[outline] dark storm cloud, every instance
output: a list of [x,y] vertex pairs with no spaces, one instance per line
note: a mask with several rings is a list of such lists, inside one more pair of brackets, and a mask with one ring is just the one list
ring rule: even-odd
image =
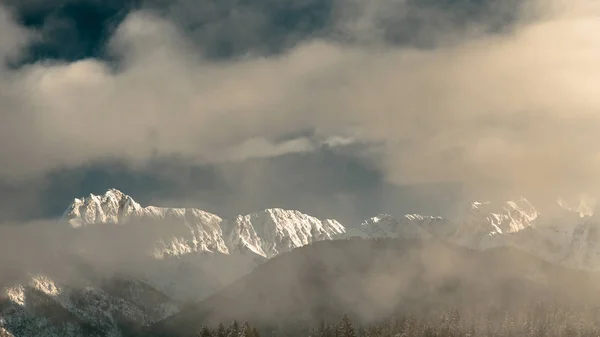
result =
[[110,38],[117,26],[136,5],[134,1],[112,0],[103,1],[97,0],[55,0],[49,1],[27,0],[4,0],[6,7],[13,12],[16,20],[24,26],[37,32],[37,38],[31,42],[27,52],[17,65],[25,63],[30,63],[42,60],[57,59],[70,61],[90,57],[105,57],[104,45]]
[[[353,154],[383,176],[386,182],[403,185],[456,183],[476,192],[496,193],[518,189],[532,194],[597,187],[598,152],[595,140],[600,121],[597,114],[600,103],[596,94],[598,71],[597,7],[591,2],[533,2],[522,8],[514,2],[430,2],[379,0],[354,3],[348,0],[319,8],[324,2],[219,2],[224,8],[195,11],[187,2],[145,2],[98,12],[102,18],[90,21],[94,29],[71,31],[82,25],[66,9],[100,2],[65,2],[28,23],[22,14],[24,6],[13,2],[0,8],[0,53],[5,60],[31,56],[21,67],[0,67],[0,98],[3,109],[0,119],[0,176],[12,183],[45,175],[49,171],[81,167],[112,158],[125,163],[131,171],[143,171],[154,158],[182,157],[192,165],[214,165],[243,192],[240,200],[260,200],[266,193],[262,181],[276,181],[293,176],[298,164],[273,171],[263,168],[245,170],[237,176],[228,174],[227,163],[313,152],[325,144],[354,142],[371,146]],[[303,182],[322,176],[318,168],[303,168]],[[43,44],[66,52],[34,52]],[[246,56],[215,60],[216,56]],[[516,23],[502,30],[506,22]]]
[[[40,36],[30,47],[27,55],[20,63],[29,63],[44,59],[76,60],[91,57],[111,58],[106,49],[106,44],[118,26],[134,10],[145,9],[176,23],[185,35],[200,47],[206,56],[212,58],[223,58],[247,55],[266,55],[282,52],[305,40],[317,37],[350,41],[377,32],[377,37],[390,43],[430,46],[439,41],[436,37],[450,29],[465,30],[476,24],[490,31],[501,30],[514,22],[519,9],[526,2],[513,0],[501,2],[489,0],[463,0],[445,1],[437,0],[371,1],[367,3],[344,0],[262,0],[258,1],[244,0],[204,0],[200,1],[186,0],[167,1],[163,0],[47,0],[4,0],[5,5],[14,12],[18,21],[26,27],[37,30]],[[371,27],[360,27],[367,20]]]

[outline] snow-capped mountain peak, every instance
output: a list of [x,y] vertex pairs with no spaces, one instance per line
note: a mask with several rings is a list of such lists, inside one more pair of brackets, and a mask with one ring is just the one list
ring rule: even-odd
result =
[[144,236],[153,237],[155,248],[152,254],[156,257],[179,255],[198,252],[216,252],[228,254],[228,250],[223,240],[220,225],[222,219],[216,215],[195,208],[172,208],[151,206],[143,207],[131,197],[116,189],[110,189],[102,195],[90,195],[84,198],[76,198],[63,214],[73,228],[101,224],[124,224],[134,220],[138,223],[142,222],[147,225],[144,230]]
[[110,189],[104,194],[99,196],[91,194],[87,197],[74,200],[67,210],[64,216],[74,228],[95,224],[121,224],[134,220],[151,223],[167,223],[168,231],[159,230],[160,235],[155,238],[156,246],[153,255],[159,258],[170,256],[201,252],[215,252],[228,254],[232,251],[247,250],[262,257],[269,258],[282,252],[320,240],[330,240],[345,233],[346,229],[338,221],[329,219],[321,220],[295,210],[286,210],[279,208],[272,208],[246,215],[241,215],[225,221],[216,215],[194,208],[169,208],[153,206],[143,207],[129,196],[116,189]]
[[581,218],[586,217],[590,217],[597,213],[595,210],[597,206],[597,202],[595,198],[582,194],[577,199],[575,202],[569,201],[565,198],[561,197],[557,197],[556,201],[559,207],[569,212],[577,213]]
[[466,216],[467,222],[474,221],[486,223],[494,228],[495,231],[500,234],[517,232],[531,226],[534,220],[539,216],[539,211],[526,199],[521,197],[516,199],[506,201],[502,203],[482,202],[473,202],[470,210]]
[[83,198],[75,198],[63,215],[73,227],[79,227],[91,224],[104,223],[118,224],[130,216],[138,214],[142,212],[142,207],[129,196],[116,189],[109,189],[102,195],[97,195],[91,194],[87,197]]
[[472,202],[464,214],[455,231],[451,236],[451,240],[460,244],[477,248],[487,248],[505,244],[497,238],[504,239],[505,235],[513,234],[534,227],[535,222],[539,215],[538,211],[525,197],[520,197],[502,202]]
[[361,228],[369,237],[390,237],[394,238],[419,239],[431,237],[431,234],[417,224],[430,217],[424,217],[420,215],[406,215],[401,221],[388,214],[380,214],[371,218],[362,223]]
[[[594,212],[595,202],[592,198],[582,197],[570,203],[560,197],[550,210],[544,208],[541,213],[524,196],[501,202],[471,202],[458,221],[451,221],[444,218],[417,214],[409,214],[396,218],[388,214],[380,214],[353,228],[346,228],[335,220],[321,220],[296,210],[271,208],[225,220],[214,214],[195,208],[171,208],[152,206],[143,207],[132,198],[119,190],[110,189],[102,195],[92,195],[74,200],[65,213],[65,217],[73,228],[97,224],[123,224],[131,222],[142,226],[143,236],[152,239],[153,251],[152,256],[159,258],[197,253],[219,253],[227,255],[241,253],[267,258],[316,241],[356,236],[363,237],[385,237],[416,238],[441,237],[462,245],[481,249],[518,242],[519,247],[532,241],[531,237],[537,237],[536,243],[529,243],[533,250],[549,251],[540,255],[552,255],[551,250],[558,252],[557,247],[569,247],[560,250],[561,260],[566,259],[566,250],[584,252],[600,250],[595,248],[595,229],[600,222],[596,217],[600,216],[600,212]],[[552,248],[542,248],[542,244]]]
[[337,236],[345,233],[345,228],[338,222],[334,220],[320,220],[316,218],[302,213],[296,210],[286,210],[279,208],[272,208],[242,216],[239,216],[232,220],[224,221],[222,227],[225,233],[227,241],[230,247],[248,249],[253,252],[264,257],[269,258],[283,252],[320,240],[330,240]]

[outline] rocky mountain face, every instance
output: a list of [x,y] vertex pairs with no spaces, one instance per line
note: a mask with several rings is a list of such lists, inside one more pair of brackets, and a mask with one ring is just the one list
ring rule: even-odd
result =
[[332,239],[345,233],[345,228],[338,221],[327,219],[323,221],[297,211],[278,209],[270,209],[226,220],[216,215],[195,208],[167,208],[151,206],[142,207],[129,196],[113,188],[101,196],[92,195],[82,199],[75,199],[63,216],[75,228],[86,226],[104,224],[122,225],[131,222],[144,222],[168,227],[154,239],[156,244],[153,254],[158,257],[177,256],[193,253],[214,253],[229,254],[234,252],[247,251],[265,258],[269,258],[286,251],[320,240]]
[[[594,216],[595,205],[585,198],[574,204],[558,198],[553,211],[546,213],[538,211],[532,203],[522,197],[500,203],[484,202],[472,202],[458,219],[446,219],[442,217],[416,214],[407,214],[399,219],[383,213],[368,219],[358,226],[351,224],[344,226],[335,220],[328,219],[322,220],[294,210],[270,209],[226,219],[199,209],[185,208],[143,207],[129,196],[114,188],[99,196],[94,195],[74,200],[63,216],[74,229],[103,225],[144,224],[139,229],[140,235],[149,236],[148,241],[152,246],[152,254],[157,258],[162,258],[200,253],[232,255],[241,253],[254,255],[267,259],[280,253],[318,241],[345,238],[356,236],[368,237],[419,238],[437,237],[472,248],[485,249],[498,246],[517,245],[528,250],[544,249],[538,242],[546,242],[553,246],[559,245],[565,250],[556,256],[556,261],[563,261],[567,256],[581,268],[595,268],[595,263],[583,256],[594,250],[594,228],[600,218]],[[525,238],[533,235],[540,241],[527,244]]]
[[[199,209],[142,206],[129,196],[113,188],[104,194],[75,199],[64,213],[63,244],[58,250],[82,258],[112,275],[116,272],[128,283],[127,290],[115,292],[94,277],[92,281],[74,284],[70,278],[43,273],[35,273],[26,278],[4,284],[0,320],[0,327],[17,336],[36,336],[35,332],[23,329],[36,326],[41,336],[80,336],[82,329],[92,326],[90,336],[118,336],[128,324],[147,325],[177,310],[179,304],[202,300],[275,256],[315,242],[360,237],[364,238],[439,239],[478,250],[485,250],[496,247],[516,247],[551,262],[588,270],[600,270],[600,221],[591,202],[570,203],[558,198],[554,211],[547,213],[539,211],[523,197],[501,203],[472,202],[458,219],[412,214],[397,218],[382,213],[357,225],[344,226],[335,220],[329,219],[322,220],[294,210],[270,209],[226,219]],[[133,300],[128,291],[141,298],[149,297],[161,299],[144,306]],[[49,316],[47,306],[63,312],[59,318]]]
[[270,209],[229,219],[223,219],[216,215],[197,209],[142,207],[130,197],[117,190],[111,189],[101,196],[91,195],[85,198],[75,200],[65,213],[65,217],[73,228],[102,224],[122,225],[133,222],[142,222],[147,225],[139,231],[147,232],[151,222],[160,228],[148,241],[153,247],[153,255],[158,258],[179,257],[191,254],[207,253],[249,258],[253,262],[245,271],[253,269],[262,260],[271,258],[279,254],[317,241],[357,237],[420,239],[433,237],[443,239],[467,247],[479,249],[507,246],[517,247],[552,262],[588,270],[600,270],[600,214],[595,213],[595,200],[583,197],[574,202],[559,198],[551,209],[540,211],[527,199],[520,197],[503,202],[471,202],[458,219],[446,219],[442,217],[411,214],[398,218],[384,214],[368,219],[358,226],[354,225],[345,226],[334,220],[321,220],[294,210]]
[[0,322],[7,336],[38,336],[42,337],[69,336],[120,336],[130,328],[147,325],[178,312],[179,306],[166,296],[143,282],[137,280],[118,278],[87,284],[75,284],[70,280],[61,283],[57,278],[44,275],[31,275],[27,281],[5,287],[0,296]]
[[291,211],[280,209],[268,209],[263,211],[254,213],[223,222],[222,226],[228,246],[237,250],[244,249],[263,257],[270,258],[280,253],[321,240],[331,240],[345,233],[345,228],[335,220],[320,220],[297,211]]

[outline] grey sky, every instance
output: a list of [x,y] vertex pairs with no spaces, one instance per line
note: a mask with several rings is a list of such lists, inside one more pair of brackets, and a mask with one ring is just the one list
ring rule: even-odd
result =
[[[289,195],[283,204],[302,198],[327,209],[336,202],[318,189],[293,190],[295,186],[322,186],[327,166],[290,165],[284,160],[269,160],[284,155],[317,157],[323,142],[336,136],[355,140],[361,149],[351,148],[343,155],[355,159],[378,176],[364,191],[379,191],[377,186],[458,185],[469,194],[491,197],[519,192],[533,197],[598,189],[599,150],[598,136],[600,96],[596,94],[600,76],[599,8],[593,1],[532,1],[518,7],[515,2],[456,2],[447,9],[429,2],[378,0],[364,2],[340,1],[320,2],[286,1],[287,8],[266,1],[256,8],[244,3],[226,3],[225,9],[208,2],[197,8],[182,0],[166,6],[151,1],[134,10],[128,7],[123,15],[97,35],[103,38],[97,48],[42,60],[44,49],[26,48],[30,46],[52,46],[52,32],[85,31],[78,21],[65,14],[48,15],[36,30],[24,27],[21,12],[41,4],[34,1],[19,5],[8,0],[0,9],[0,56],[7,61],[0,71],[0,178],[11,186],[46,184],[50,172],[74,170],[113,160],[122,163],[128,173],[147,173],[154,159],[177,157],[191,166],[211,166],[233,192],[220,206],[230,203],[238,208]],[[273,185],[269,191],[265,182],[288,181],[303,177],[284,192]],[[82,38],[74,37],[59,47],[81,44]],[[243,166],[242,161],[258,159],[262,164]],[[333,188],[349,201],[342,184]],[[172,198],[182,203],[186,192]],[[343,201],[351,211],[355,202]],[[243,169],[230,170],[231,162]],[[198,205],[198,198],[185,201]]]

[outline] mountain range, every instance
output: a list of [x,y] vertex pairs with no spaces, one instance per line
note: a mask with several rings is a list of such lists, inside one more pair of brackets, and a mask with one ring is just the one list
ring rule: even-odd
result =
[[295,210],[274,208],[226,219],[202,210],[191,208],[168,208],[151,206],[143,207],[127,195],[115,189],[110,189],[103,195],[94,195],[74,200],[65,212],[64,217],[73,228],[103,225],[143,224],[139,231],[144,233],[153,249],[152,255],[161,258],[202,253],[233,255],[246,254],[260,259],[268,259],[280,253],[318,241],[352,237],[423,238],[435,237],[478,250],[501,246],[514,246],[553,262],[581,269],[596,270],[600,268],[600,241],[595,229],[600,226],[593,199],[583,197],[573,205],[558,197],[553,208],[543,213],[523,197],[498,203],[488,202],[471,202],[457,218],[449,219],[438,216],[411,214],[398,218],[385,214],[379,214],[359,224],[342,224],[332,219],[319,219]]
[[[592,204],[584,198],[573,206],[559,198],[550,212],[540,212],[526,198],[517,198],[502,203],[472,202],[457,219],[411,214],[398,218],[382,213],[359,224],[342,224],[332,219],[319,219],[298,211],[275,208],[226,219],[199,209],[142,206],[129,196],[116,189],[110,189],[104,194],[75,199],[67,208],[59,224],[63,243],[53,251],[60,268],[28,270],[23,276],[5,284],[0,309],[0,327],[14,336],[81,336],[116,336],[123,335],[129,326],[151,325],[177,312],[190,303],[210,299],[240,277],[255,274],[258,267],[278,256],[304,246],[312,247],[316,242],[357,238],[370,239],[437,240],[479,251],[508,247],[523,251],[549,262],[571,268],[586,270],[600,270],[600,225]],[[61,312],[58,316],[49,312]]]

